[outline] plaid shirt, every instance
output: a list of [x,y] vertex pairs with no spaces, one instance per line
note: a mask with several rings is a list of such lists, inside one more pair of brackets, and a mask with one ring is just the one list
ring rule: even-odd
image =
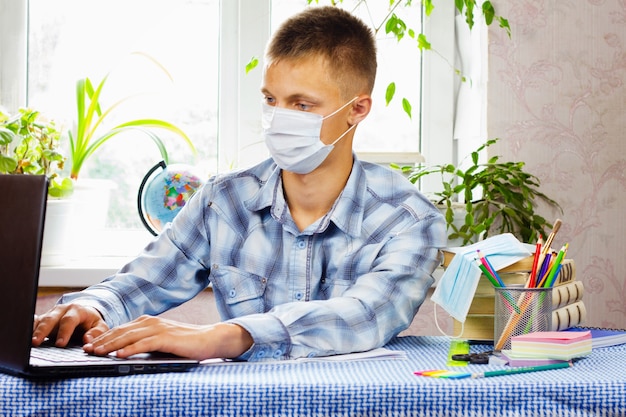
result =
[[439,263],[438,249],[446,245],[445,224],[440,212],[397,172],[356,159],[345,188],[328,213],[302,232],[295,225],[283,195],[280,171],[271,159],[249,169],[214,177],[194,196],[177,216],[141,254],[110,278],[81,292],[65,296],[60,302],[76,301],[99,309],[111,327],[145,314],[158,314],[190,299],[211,284],[222,320],[242,326],[253,336],[254,344],[241,358],[247,360],[280,359],[329,355],[368,350],[383,345],[409,326],[433,281],[431,274]]

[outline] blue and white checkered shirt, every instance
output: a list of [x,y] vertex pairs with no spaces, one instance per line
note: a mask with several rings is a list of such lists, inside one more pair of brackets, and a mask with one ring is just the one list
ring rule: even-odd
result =
[[367,350],[381,346],[409,326],[433,281],[431,274],[439,263],[438,249],[446,245],[445,225],[442,214],[398,172],[356,159],[345,188],[327,214],[301,232],[294,223],[283,195],[280,170],[270,159],[252,168],[214,177],[188,203],[177,216],[141,254],[110,278],[81,292],[65,296],[60,302],[74,301],[98,307],[110,327],[132,320],[142,314],[158,314],[190,299],[212,284],[219,312],[223,320],[240,325],[252,335],[255,344],[241,357],[248,360],[280,359],[337,354]]

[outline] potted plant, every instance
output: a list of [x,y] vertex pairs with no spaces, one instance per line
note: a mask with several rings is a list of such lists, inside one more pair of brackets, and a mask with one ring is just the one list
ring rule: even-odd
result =
[[[479,163],[479,153],[500,139],[490,139],[470,154],[471,162],[466,168],[461,168],[467,157],[457,166],[452,164],[429,166],[392,166],[403,171],[412,183],[416,183],[425,175],[441,175],[442,191],[435,193],[436,198],[435,203],[441,207],[445,214],[449,240],[457,240],[463,245],[473,243],[490,234],[511,233],[523,242],[535,242],[539,235],[547,236],[553,225],[534,211],[539,200],[562,212],[560,205],[539,190],[540,182],[537,177],[524,171],[524,162],[499,162],[500,156],[491,156],[486,163]],[[464,208],[463,220],[458,224],[455,220],[455,209],[459,207]]]
[[[135,119],[120,123],[112,127],[106,127],[104,122],[123,103],[133,98],[132,94],[124,97],[107,107],[103,109],[100,98],[110,73],[109,72],[95,87],[90,78],[79,79],[76,84],[76,95],[77,111],[74,129],[68,131],[70,146],[70,158],[71,162],[70,173],[71,178],[78,179],[83,164],[105,143],[113,137],[132,130],[139,131],[151,138],[158,148],[164,161],[168,164],[168,155],[165,145],[154,129],[166,130],[172,132],[185,141],[195,154],[196,150],[191,140],[181,129],[169,122],[158,119]],[[141,53],[133,53],[150,60],[171,79],[169,73],[155,60],[149,56]]]
[[45,120],[38,111],[28,108],[21,108],[17,114],[12,116],[0,111],[0,173],[7,174],[19,174],[46,175],[49,180],[49,196],[53,198],[62,198],[71,195],[73,190],[73,182],[68,178],[61,178],[59,174],[63,169],[66,158],[63,154],[59,143],[61,134],[53,120]]
[[59,143],[61,135],[54,121],[44,119],[38,111],[28,108],[21,108],[17,114],[12,116],[0,111],[0,173],[18,175],[46,175],[49,181],[48,196],[41,263],[42,267],[62,264],[67,260],[70,238],[68,233],[73,211],[73,203],[70,197],[73,192],[73,181],[68,177],[60,177],[66,159],[61,150]]
[[[186,143],[195,155],[196,150],[191,140],[180,128],[169,122],[154,118],[137,118],[119,122],[119,116],[126,116],[122,112],[121,105],[138,96],[136,91],[118,99],[111,104],[103,105],[102,94],[109,79],[110,71],[96,84],[88,77],[80,79],[76,82],[76,117],[72,129],[68,130],[70,177],[76,181],[75,201],[77,206],[76,229],[81,234],[84,241],[89,241],[91,232],[103,229],[106,221],[111,191],[116,186],[106,179],[85,179],[80,176],[81,171],[87,161],[109,140],[124,133],[138,132],[150,138],[156,145],[161,155],[161,159],[167,164],[169,159],[168,153],[159,131],[169,131]],[[132,55],[148,59],[170,79],[172,78],[166,69],[150,56],[136,51]],[[116,123],[109,123],[117,113],[118,118]],[[81,236],[75,236],[75,240],[81,240]]]

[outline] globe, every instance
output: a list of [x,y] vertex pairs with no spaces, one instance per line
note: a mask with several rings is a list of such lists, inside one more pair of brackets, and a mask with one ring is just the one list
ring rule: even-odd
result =
[[139,189],[138,196],[138,208],[140,217],[145,227],[155,236],[160,233],[165,225],[173,220],[178,213],[196,191],[204,184],[204,180],[195,172],[193,167],[182,164],[167,165],[162,160],[150,170],[145,176]]

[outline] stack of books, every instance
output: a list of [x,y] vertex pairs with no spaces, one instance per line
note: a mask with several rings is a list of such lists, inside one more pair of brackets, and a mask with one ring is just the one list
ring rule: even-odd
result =
[[[562,261],[562,266],[555,279],[552,294],[553,307],[552,320],[552,330],[556,331],[578,326],[585,321],[587,313],[582,299],[584,288],[582,281],[576,281],[576,267],[574,259],[568,258]],[[482,275],[463,327],[463,333],[461,337],[472,340],[487,342],[492,342],[494,337],[494,324],[495,290],[490,281]],[[533,265],[534,256],[530,256],[498,271],[499,275],[505,286],[512,286],[523,287],[529,279],[529,275]],[[447,267],[455,254],[450,251],[444,251],[443,268]],[[454,319],[454,334],[459,334],[463,325]]]
[[577,327],[569,329],[571,331],[590,331],[592,339],[592,348],[594,349],[614,346],[622,344],[626,344],[626,330],[605,328],[589,327]]

